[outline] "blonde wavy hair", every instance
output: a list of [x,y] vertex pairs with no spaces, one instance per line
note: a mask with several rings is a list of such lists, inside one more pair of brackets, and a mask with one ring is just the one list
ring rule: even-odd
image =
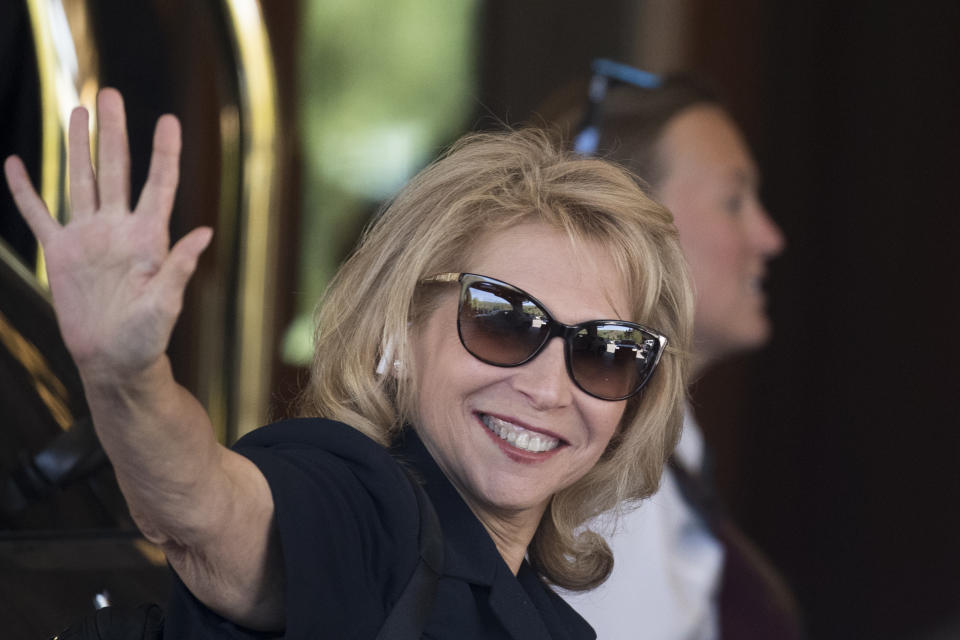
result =
[[378,367],[378,362],[399,360],[415,368],[408,338],[432,313],[440,286],[423,286],[421,279],[438,273],[468,270],[469,251],[483,235],[509,231],[513,226],[534,221],[562,231],[576,244],[589,240],[608,251],[628,292],[630,319],[662,331],[670,341],[658,368],[643,392],[629,399],[617,431],[598,463],[582,479],[554,495],[528,550],[530,562],[545,580],[570,590],[586,590],[600,584],[612,571],[613,557],[603,538],[581,525],[624,501],[647,497],[656,490],[666,457],[672,452],[680,433],[693,305],[684,262],[669,211],[646,196],[631,173],[607,161],[565,153],[537,129],[467,135],[411,181],[367,229],[353,254],[341,267],[318,306],[315,354],[309,384],[301,399],[300,415],[325,416],[348,424],[388,447],[404,426],[413,420],[416,394],[411,375],[397,375],[394,366]]

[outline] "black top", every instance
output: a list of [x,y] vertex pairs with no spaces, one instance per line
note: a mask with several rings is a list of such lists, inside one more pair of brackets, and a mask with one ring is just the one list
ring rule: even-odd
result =
[[[407,430],[403,439],[391,453],[348,425],[328,420],[302,419],[284,421],[258,430],[239,440],[234,449],[256,463],[271,487],[286,573],[286,638],[373,639],[418,562],[419,513],[413,489],[397,461],[402,460],[422,481],[439,517],[444,537],[444,569],[424,638],[446,639],[580,640],[596,638],[590,626],[542,582],[526,561],[515,577],[502,559],[487,532],[427,452],[412,428]],[[251,632],[227,622],[201,605],[178,580],[166,617],[165,638],[267,638],[276,636]]]

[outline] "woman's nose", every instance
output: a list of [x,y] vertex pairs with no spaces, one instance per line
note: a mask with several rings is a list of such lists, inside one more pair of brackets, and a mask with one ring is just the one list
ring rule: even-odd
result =
[[539,410],[549,410],[569,405],[573,398],[573,383],[567,372],[565,360],[563,340],[558,337],[552,339],[534,359],[514,369],[511,383],[516,390],[528,398],[532,406]]
[[785,249],[786,243],[785,237],[781,229],[771,217],[763,205],[758,203],[753,226],[753,235],[755,244],[764,255],[771,258],[777,256]]

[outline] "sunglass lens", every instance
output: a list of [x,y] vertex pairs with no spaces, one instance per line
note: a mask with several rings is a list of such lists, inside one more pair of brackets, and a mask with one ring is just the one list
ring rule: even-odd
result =
[[570,347],[570,365],[573,378],[587,392],[604,399],[621,399],[634,393],[645,381],[654,365],[659,344],[657,340],[635,328],[612,323],[598,323],[583,326],[574,337]]
[[477,282],[467,286],[460,305],[459,326],[461,340],[466,349],[476,357],[492,364],[503,365],[515,365],[521,363],[534,354],[549,334],[549,321],[544,312],[521,293],[490,282]]

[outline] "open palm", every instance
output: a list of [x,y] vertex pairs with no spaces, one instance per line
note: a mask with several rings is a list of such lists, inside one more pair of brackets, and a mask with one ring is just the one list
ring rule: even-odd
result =
[[33,187],[19,158],[10,157],[5,164],[6,177],[18,207],[45,252],[49,281],[60,328],[66,344],[85,378],[122,378],[146,369],[164,356],[174,323],[182,307],[183,292],[200,255],[210,241],[212,229],[196,228],[170,249],[168,226],[179,176],[180,128],[175,116],[162,116],[157,123],[148,178],[135,209],[130,209],[129,158],[123,100],[116,90],[104,89],[97,100],[100,123],[98,172],[94,173],[89,154],[88,113],[80,107],[72,113],[69,128],[69,170],[72,219],[62,226],[52,218]]

